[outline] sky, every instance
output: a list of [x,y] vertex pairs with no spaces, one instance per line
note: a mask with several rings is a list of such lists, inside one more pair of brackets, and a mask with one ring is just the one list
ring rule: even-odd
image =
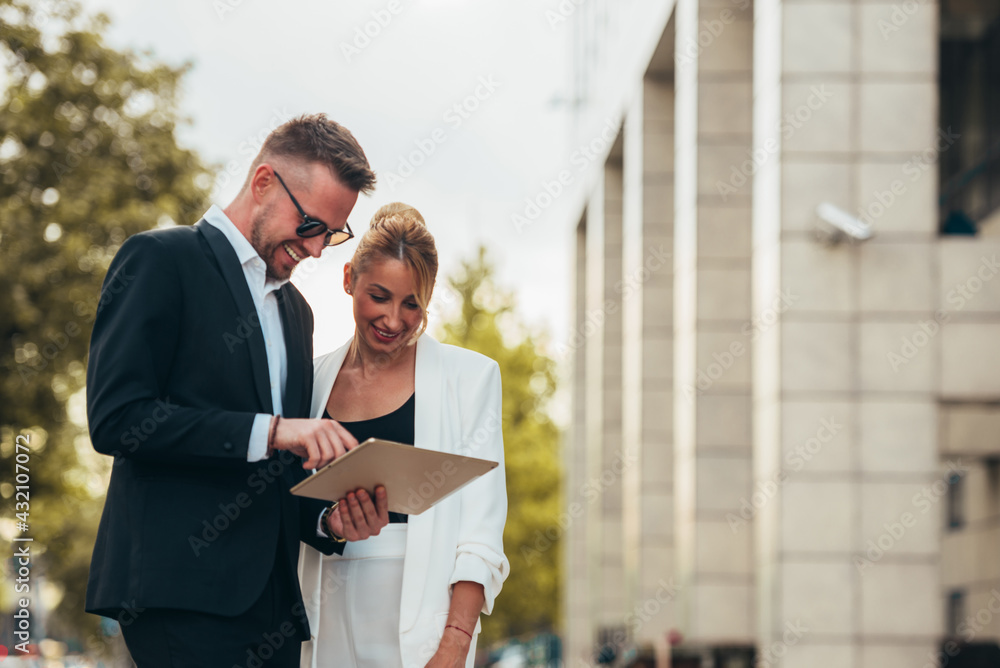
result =
[[[316,0],[179,0],[168,3],[137,3],[132,0],[81,0],[86,13],[105,12],[113,20],[107,38],[112,47],[151,51],[156,59],[175,65],[193,64],[184,81],[180,110],[191,122],[179,129],[179,142],[221,168],[213,189],[213,200],[224,207],[235,195],[267,131],[297,114],[323,112],[355,133],[380,180],[374,194],[361,197],[349,221],[359,237],[374,211],[385,203],[402,200],[421,211],[437,241],[440,263],[436,313],[447,312],[449,300],[441,282],[485,244],[496,267],[499,284],[515,293],[518,316],[531,330],[547,332],[553,345],[568,338],[571,289],[572,218],[578,215],[579,196],[574,183],[555,198],[546,198],[544,187],[569,165],[571,116],[570,21],[551,20],[559,0],[396,0],[320,2]],[[319,355],[339,346],[353,331],[349,301],[341,287],[342,268],[357,242],[350,242],[299,268],[293,277],[316,314],[315,351]],[[543,203],[536,212],[528,202]]]

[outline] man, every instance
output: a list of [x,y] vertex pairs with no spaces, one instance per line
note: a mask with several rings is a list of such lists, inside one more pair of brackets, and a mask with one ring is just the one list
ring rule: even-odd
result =
[[107,272],[91,342],[87,381],[89,428],[95,449],[115,459],[92,561],[86,603],[87,611],[119,619],[126,644],[139,668],[298,666],[300,642],[310,637],[296,572],[300,538],[327,554],[343,551],[343,540],[360,540],[379,533],[388,520],[385,493],[380,487],[374,500],[361,489],[332,513],[325,502],[292,496],[289,488],[357,443],[338,422],[308,418],[313,382],[311,308],[288,280],[297,263],[353,236],[346,222],[360,193],[373,190],[375,178],[361,148],[349,131],[320,114],[293,119],[274,131],[265,142],[239,195],[224,211],[214,205],[196,225],[142,232],[125,241]]

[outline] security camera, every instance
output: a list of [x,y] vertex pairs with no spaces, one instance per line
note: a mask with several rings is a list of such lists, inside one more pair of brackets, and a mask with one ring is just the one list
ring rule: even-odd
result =
[[817,230],[818,238],[828,244],[835,244],[845,239],[855,242],[862,242],[871,238],[873,233],[870,225],[830,203],[824,202],[817,207],[816,212],[821,222]]

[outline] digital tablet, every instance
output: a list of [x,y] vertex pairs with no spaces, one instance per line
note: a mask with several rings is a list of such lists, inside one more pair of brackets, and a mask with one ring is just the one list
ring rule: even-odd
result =
[[480,476],[497,467],[498,462],[419,448],[413,446],[380,439],[370,438],[293,487],[292,494],[334,502],[345,497],[348,492],[363,488],[372,495],[376,486],[383,485],[387,490],[388,510],[409,515],[418,515]]

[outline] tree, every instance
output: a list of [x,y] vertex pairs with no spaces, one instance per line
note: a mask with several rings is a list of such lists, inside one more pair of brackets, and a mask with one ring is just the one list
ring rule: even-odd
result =
[[511,570],[491,616],[484,618],[481,645],[485,647],[498,640],[532,632],[553,631],[558,623],[560,594],[559,524],[561,472],[559,457],[560,432],[545,411],[556,387],[555,362],[541,353],[539,337],[526,333],[514,318],[512,297],[495,286],[493,269],[482,247],[476,260],[463,263],[462,272],[446,282],[458,297],[460,311],[442,327],[442,341],[477,351],[497,361],[501,370],[503,401],[503,431],[509,508],[504,534],[505,551],[511,564]]
[[[4,473],[0,495],[12,501],[15,439],[26,436],[30,445],[30,513],[26,535],[31,535],[33,584],[44,574],[47,598],[58,601],[45,629],[51,637],[94,641],[97,620],[82,613],[87,573],[111,460],[94,454],[84,425],[83,396],[87,349],[102,283],[109,263],[125,238],[140,231],[198,217],[206,208],[211,176],[195,154],[176,145],[178,85],[188,66],[174,68],[153,62],[151,56],[109,49],[102,37],[108,22],[107,17],[84,18],[75,2],[42,3],[0,0],[0,55],[8,75],[0,103],[0,329],[6,344],[0,352],[0,451]],[[5,588],[0,606],[9,611],[13,588]],[[43,593],[33,586],[31,596],[36,612]]]

